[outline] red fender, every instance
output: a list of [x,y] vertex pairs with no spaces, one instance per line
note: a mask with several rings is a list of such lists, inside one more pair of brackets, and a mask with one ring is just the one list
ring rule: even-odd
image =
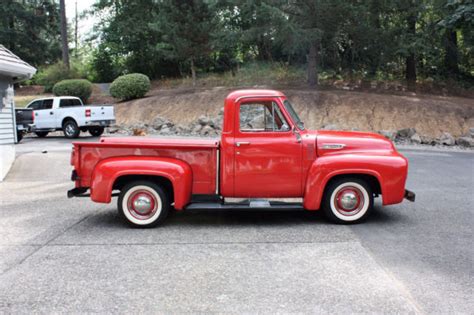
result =
[[110,203],[113,185],[117,178],[127,175],[141,175],[160,176],[168,179],[172,183],[174,194],[175,209],[181,209],[190,202],[192,187],[192,171],[190,166],[185,162],[177,159],[162,157],[121,156],[102,160],[95,167],[92,176],[90,191],[91,191],[91,199],[96,202],[105,203]]
[[325,188],[330,179],[337,175],[350,174],[361,174],[374,176],[379,182],[381,189],[383,204],[386,205],[398,203],[402,201],[404,197],[404,191],[408,164],[405,158],[399,155],[375,155],[352,154],[350,155],[330,155],[317,158],[310,167],[307,178],[305,187],[303,205],[305,209],[312,210],[318,210],[320,206]]

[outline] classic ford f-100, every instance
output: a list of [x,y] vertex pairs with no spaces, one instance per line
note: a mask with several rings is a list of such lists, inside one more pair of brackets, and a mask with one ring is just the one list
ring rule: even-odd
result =
[[[414,202],[415,194],[405,189],[408,166],[407,159],[398,152],[390,141],[379,135],[373,133],[307,130],[292,106],[283,93],[270,90],[241,90],[230,93],[225,101],[221,140],[203,139],[180,139],[141,137],[103,137],[97,143],[74,142],[71,156],[72,178],[76,187],[68,192],[68,197],[89,196],[95,202],[110,203],[113,196],[118,196],[118,209],[121,216],[130,224],[143,227],[155,225],[163,221],[172,207],[177,210],[220,209],[247,209],[323,210],[328,218],[337,223],[354,223],[365,219],[373,208],[374,197],[381,196],[383,205],[401,203],[405,197]],[[302,202],[284,202],[283,198],[292,198]]]

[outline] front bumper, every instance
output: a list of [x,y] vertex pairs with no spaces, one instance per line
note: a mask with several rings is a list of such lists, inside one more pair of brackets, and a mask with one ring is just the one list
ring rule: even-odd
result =
[[409,190],[405,190],[404,198],[412,202],[414,202],[416,197],[416,194],[413,192]]

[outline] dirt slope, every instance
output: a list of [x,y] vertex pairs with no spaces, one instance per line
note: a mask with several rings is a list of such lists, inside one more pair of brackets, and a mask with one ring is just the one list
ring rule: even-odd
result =
[[[295,89],[282,89],[297,109],[308,128],[317,129],[327,125],[334,125],[341,129],[357,129],[366,131],[391,130],[413,127],[422,135],[433,137],[437,137],[443,132],[449,132],[454,136],[459,136],[467,133],[470,127],[474,127],[474,100],[468,98],[420,95],[394,95],[335,90],[314,91]],[[215,116],[222,107],[224,98],[233,89],[225,88],[214,88],[210,89],[183,89],[153,90],[147,98],[116,104],[117,123],[128,125],[139,123],[151,123],[157,115],[167,118],[179,124],[186,124],[196,120],[200,115]]]

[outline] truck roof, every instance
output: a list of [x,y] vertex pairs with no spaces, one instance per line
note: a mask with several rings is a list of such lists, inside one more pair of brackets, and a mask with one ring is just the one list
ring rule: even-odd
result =
[[226,99],[231,100],[236,100],[243,97],[283,97],[284,95],[282,92],[274,90],[264,89],[245,89],[241,90],[238,90],[234,91],[229,94],[228,95]]

